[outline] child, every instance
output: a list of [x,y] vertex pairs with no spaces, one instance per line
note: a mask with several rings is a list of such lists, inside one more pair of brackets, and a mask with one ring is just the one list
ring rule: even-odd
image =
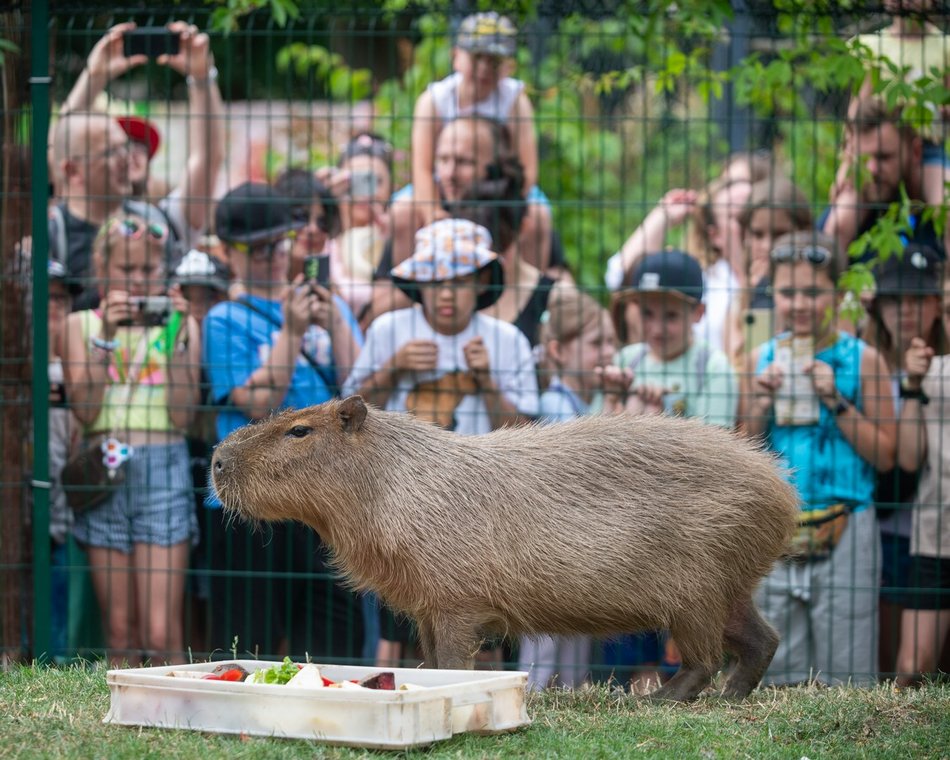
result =
[[497,255],[490,250],[491,238],[486,228],[463,219],[446,219],[418,230],[414,255],[391,271],[392,281],[416,303],[413,307],[383,314],[371,324],[363,348],[343,389],[344,396],[357,392],[376,405],[395,411],[415,411],[419,416],[439,422],[463,434],[485,433],[517,420],[519,416],[535,417],[538,406],[534,359],[526,337],[513,325],[476,312],[494,303],[501,293],[502,269]]
[[732,428],[736,421],[738,391],[735,375],[725,354],[696,337],[694,327],[705,315],[703,273],[698,261],[684,252],[672,250],[643,256],[633,273],[634,286],[629,296],[638,308],[644,342],[626,346],[621,351],[607,379],[617,378],[617,369],[630,372],[630,379],[625,406],[627,411],[644,414],[663,413],[702,418],[707,422]]
[[753,351],[744,380],[742,418],[746,433],[762,437],[769,448],[776,452],[803,499],[801,525],[785,559],[778,561],[759,589],[757,603],[782,637],[766,678],[772,683],[796,683],[815,678],[826,683],[870,684],[877,676],[876,640],[880,545],[874,509],[870,509],[876,480],[875,469],[886,471],[895,463],[895,423],[886,364],[878,352],[854,336],[836,330],[833,317],[839,299],[835,289],[841,263],[831,239],[814,232],[797,232],[779,238],[771,251],[773,295],[777,321],[789,328]]
[[[725,354],[696,337],[695,327],[704,317],[704,276],[700,263],[690,255],[675,249],[643,256],[634,269],[629,297],[637,309],[643,342],[624,347],[604,374],[606,412],[619,403],[631,414],[665,414],[703,418],[705,422],[731,428],[735,425],[738,401],[738,392],[735,374]],[[675,666],[680,657],[673,641],[668,641],[661,656],[662,642],[658,634],[642,634],[605,643],[604,652],[605,665],[637,663],[640,671],[633,680],[634,690],[647,688],[659,678],[659,673],[649,669],[660,664]],[[624,395],[617,399],[617,389]]]
[[[543,270],[547,268],[550,254],[551,218],[549,201],[538,187],[538,158],[533,109],[522,81],[510,76],[516,52],[516,29],[509,19],[493,11],[469,15],[459,26],[452,55],[454,73],[441,81],[431,83],[418,98],[414,109],[411,139],[412,161],[412,185],[401,190],[392,198],[397,248],[408,248],[405,228],[417,229],[450,214],[443,209],[435,171],[437,141],[443,126],[459,118],[475,116],[492,120],[507,128],[517,155],[524,169],[524,186],[529,206],[520,238],[524,254],[530,263]],[[397,260],[405,256],[396,250]],[[399,245],[404,237],[407,244]]]
[[[462,434],[480,434],[537,414],[538,402],[534,357],[526,337],[515,326],[477,312],[496,302],[502,290],[503,272],[497,254],[490,250],[491,236],[484,227],[463,219],[445,219],[417,231],[414,254],[391,271],[393,281],[415,304],[411,307],[383,313],[371,324],[362,350],[342,390],[343,397],[357,392],[370,402],[391,411],[406,411]],[[399,661],[401,645],[409,642],[405,629],[393,631],[393,621],[384,618],[378,663],[389,665]]]
[[[937,306],[936,321],[910,341],[903,359],[905,374],[900,389],[902,404],[899,426],[899,464],[902,469],[922,469],[914,505],[910,537],[911,572],[909,580],[919,593],[907,596],[901,618],[901,633],[897,659],[897,684],[903,686],[919,684],[922,676],[935,673],[950,626],[950,492],[950,449],[947,445],[946,425],[950,415],[950,342],[950,279],[943,279],[942,304],[939,296],[927,311],[933,317],[933,306]],[[932,297],[930,273],[919,271],[916,288],[930,301]],[[914,286],[908,277],[904,283],[905,288]],[[940,272],[938,267],[930,267],[931,273]]]
[[75,515],[73,534],[88,553],[91,575],[106,632],[111,664],[137,664],[144,658],[180,663],[184,655],[184,591],[189,549],[198,534],[184,431],[189,427],[199,400],[200,332],[177,285],[171,288],[163,313],[143,309],[144,298],[161,299],[166,277],[164,266],[168,229],[158,221],[158,214],[145,216],[125,212],[106,220],[93,245],[93,262],[102,299],[100,308],[74,312],[68,317],[63,363],[66,391],[70,407],[83,428],[84,447],[120,452],[108,465],[124,471],[124,480],[104,502]]
[[[592,298],[570,286],[561,286],[553,289],[541,330],[542,361],[552,372],[547,388],[540,399],[540,418],[553,423],[589,413],[592,397],[599,383],[596,369],[608,363],[615,350],[615,336],[609,313]],[[540,636],[521,638],[518,669],[530,671],[528,682],[530,688],[541,689],[553,684],[563,687],[577,688],[585,681],[590,661],[591,642],[588,636]]]

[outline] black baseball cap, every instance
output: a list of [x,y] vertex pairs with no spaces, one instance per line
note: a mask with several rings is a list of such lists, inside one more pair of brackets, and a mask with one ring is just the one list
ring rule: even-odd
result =
[[641,293],[656,292],[673,294],[693,303],[701,303],[703,296],[703,273],[699,262],[693,257],[682,251],[673,249],[647,255],[642,258],[635,268],[630,280],[630,293],[633,297]]
[[911,295],[941,295],[941,270],[944,259],[933,247],[911,241],[901,254],[892,254],[888,259],[877,264],[873,270],[876,282],[875,295],[884,296]]
[[215,215],[215,232],[223,242],[233,244],[237,243],[251,246],[274,239],[305,226],[299,219],[295,221],[291,204],[268,184],[248,182],[231,189],[219,202]]

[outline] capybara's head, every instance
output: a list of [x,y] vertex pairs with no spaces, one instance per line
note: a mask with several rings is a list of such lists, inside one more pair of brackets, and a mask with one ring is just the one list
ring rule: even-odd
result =
[[368,409],[361,396],[352,396],[303,409],[286,411],[262,421],[247,425],[231,433],[215,449],[211,464],[212,481],[216,493],[226,510],[250,520],[270,520],[295,519],[315,526],[323,522],[323,507],[351,502],[360,477],[353,473],[355,458],[340,455],[361,445],[356,439],[367,417]]

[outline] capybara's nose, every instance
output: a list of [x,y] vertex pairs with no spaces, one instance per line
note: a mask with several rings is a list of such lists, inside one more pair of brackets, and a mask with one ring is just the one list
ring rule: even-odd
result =
[[214,450],[211,467],[213,475],[218,476],[224,474],[228,468],[229,458],[225,450],[218,448]]

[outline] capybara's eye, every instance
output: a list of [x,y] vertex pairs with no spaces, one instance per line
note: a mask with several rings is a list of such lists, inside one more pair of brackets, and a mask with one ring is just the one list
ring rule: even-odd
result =
[[294,437],[301,438],[305,437],[312,432],[313,428],[308,426],[298,425],[293,427],[289,430],[287,434]]

